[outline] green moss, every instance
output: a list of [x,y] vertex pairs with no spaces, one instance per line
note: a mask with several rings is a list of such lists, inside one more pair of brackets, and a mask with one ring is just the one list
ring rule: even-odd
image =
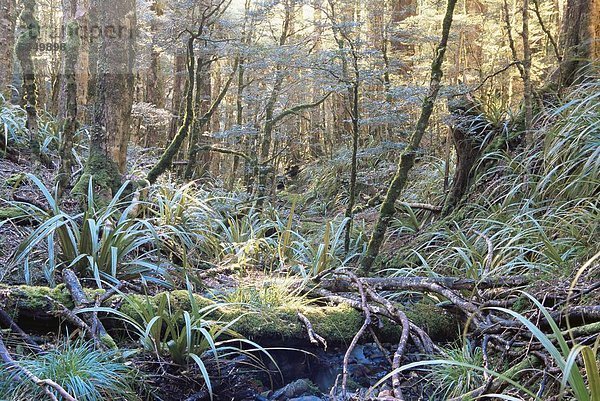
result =
[[[54,288],[39,286],[31,286],[23,285],[15,287],[0,285],[0,306],[8,311],[18,311],[27,312],[31,315],[54,309],[54,307],[47,298],[48,297],[70,309],[74,308],[74,304],[69,293],[64,284],[60,284]],[[89,299],[93,299],[98,295],[102,294],[105,290],[97,290],[83,289]]]
[[[349,343],[364,322],[363,313],[345,304],[334,306],[305,305],[290,307],[283,306],[274,308],[265,313],[252,312],[245,308],[232,305],[218,308],[208,314],[206,318],[228,322],[237,319],[232,329],[242,335],[251,339],[272,338],[284,340],[307,340],[306,327],[299,321],[297,313],[301,312],[310,320],[315,331],[331,343]],[[0,286],[0,305],[8,311],[25,310],[31,315],[53,309],[46,295],[71,309],[74,305],[67,290],[63,284],[55,288],[22,286],[9,288],[5,286]],[[417,303],[409,307],[407,314],[414,323],[423,328],[434,338],[455,338],[458,331],[456,322],[443,310],[433,305],[422,303]],[[161,293],[154,296],[136,295],[129,295],[131,302],[123,302],[120,311],[140,322],[140,308],[150,311],[158,310],[161,300],[165,293]],[[191,309],[188,291],[182,290],[168,293],[172,311]],[[381,334],[381,339],[387,341],[397,341],[400,335],[401,327],[384,319],[383,324],[378,330]],[[214,301],[194,293],[195,303],[199,309],[216,304]],[[88,299],[93,299],[104,291],[85,289]],[[149,307],[142,306],[147,302],[151,303]]]
[[26,174],[24,173],[16,173],[18,174],[14,174],[7,178],[5,182],[5,186],[10,187],[16,189],[20,187],[23,183],[26,178]]
[[434,339],[448,340],[456,338],[460,331],[458,323],[451,315],[441,308],[431,304],[425,303],[415,303],[410,306],[406,312],[408,318],[416,325],[422,328]]
[[116,193],[121,185],[121,175],[115,162],[100,152],[92,152],[89,157],[82,175],[75,185],[72,190],[72,195],[87,196],[89,182],[91,177],[95,190],[95,194]]
[[21,208],[15,207],[5,207],[0,209],[0,221],[11,219],[14,219],[27,216],[26,215],[26,214]]

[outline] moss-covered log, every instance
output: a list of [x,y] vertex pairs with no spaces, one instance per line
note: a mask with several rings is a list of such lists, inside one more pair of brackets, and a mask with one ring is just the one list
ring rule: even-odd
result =
[[[248,308],[241,308],[229,306],[217,309],[213,314],[215,319],[219,318],[227,321],[240,318],[232,328],[241,335],[259,342],[262,340],[301,341],[309,342],[305,327],[298,318],[299,311],[311,321],[315,331],[330,343],[345,343],[351,340],[363,323],[364,319],[361,312],[345,304],[333,306],[310,305],[299,307],[281,307],[269,309],[268,313],[250,313]],[[36,327],[56,319],[53,313],[55,306],[48,297],[70,308],[75,308],[74,303],[64,285],[60,285],[55,288],[26,286],[0,286],[0,306],[18,322],[23,322],[24,327],[33,320]],[[439,308],[432,305],[419,303],[410,306],[406,312],[412,322],[424,328],[432,338],[447,339],[455,336],[458,332],[458,323],[454,322],[451,316]],[[173,291],[169,293],[172,309],[191,310],[187,291]],[[379,330],[383,341],[397,341],[402,329],[390,321],[384,321]],[[123,302],[119,310],[131,317],[138,316],[131,303]],[[195,301],[199,307],[213,305],[214,301],[195,293]],[[85,289],[87,299],[94,299],[96,294],[103,291]],[[158,304],[163,292],[149,298],[149,302]],[[144,295],[129,295],[140,300],[146,300]],[[112,304],[119,304],[113,297]]]

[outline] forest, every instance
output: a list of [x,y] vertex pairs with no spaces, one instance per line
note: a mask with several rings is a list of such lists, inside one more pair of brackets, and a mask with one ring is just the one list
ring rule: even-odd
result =
[[259,401],[454,400],[600,401],[600,0],[0,0],[0,400]]

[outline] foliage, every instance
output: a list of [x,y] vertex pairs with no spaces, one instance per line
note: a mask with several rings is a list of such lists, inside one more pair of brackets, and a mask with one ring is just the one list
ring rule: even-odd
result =
[[[580,344],[569,344],[566,337],[569,333],[564,333],[553,319],[549,311],[537,300],[531,295],[524,293],[536,307],[550,325],[552,333],[548,334],[542,331],[537,325],[524,315],[509,309],[497,307],[491,307],[487,309],[498,311],[510,315],[523,325],[543,347],[555,365],[559,368],[562,375],[560,382],[560,394],[563,398],[568,391],[577,401],[592,401],[600,397],[600,377],[596,358],[598,354],[599,341],[592,347]],[[478,377],[484,373],[506,382],[519,391],[536,400],[541,400],[542,394],[536,394],[528,388],[526,383],[520,383],[513,380],[516,375],[526,369],[532,369],[529,365],[522,367],[519,372],[513,372],[513,368],[503,372],[483,367],[483,358],[472,358],[452,352],[442,359],[421,361],[407,364],[395,370],[380,380],[376,386],[384,382],[394,373],[399,373],[427,366],[431,367],[432,371],[431,376],[443,381],[451,375]],[[473,389],[457,385],[452,394],[458,396],[463,396]],[[507,398],[510,396],[495,394],[499,399],[522,399],[520,398]],[[583,366],[579,366],[577,361],[580,354],[583,360]],[[580,369],[584,370],[587,380],[587,384]]]
[[[44,379],[52,379],[77,399],[83,401],[97,401],[111,399],[137,400],[127,381],[133,377],[133,370],[121,362],[116,361],[119,356],[116,351],[108,350],[95,350],[93,344],[80,341],[68,341],[44,354],[18,360],[17,363],[38,377]],[[41,399],[45,397],[43,391],[29,380],[19,371],[6,369],[1,371],[0,397],[12,400]]]
[[23,263],[26,283],[31,281],[29,269],[30,258],[35,257],[35,247],[46,243],[48,257],[43,270],[49,284],[54,285],[54,274],[56,269],[67,267],[74,269],[81,274],[94,277],[101,289],[103,279],[111,280],[143,277],[147,280],[165,283],[160,277],[168,275],[165,267],[166,261],[161,261],[160,248],[162,235],[147,221],[130,217],[131,210],[136,204],[126,202],[121,198],[129,183],[123,185],[108,205],[98,208],[94,202],[94,187],[91,180],[88,187],[87,208],[81,213],[71,215],[61,210],[57,197],[53,195],[37,177],[29,174],[30,179],[42,193],[48,205],[47,209],[32,207],[35,212],[34,217],[41,216],[41,224],[21,243],[14,256],[14,263],[18,264]]
[[4,97],[0,94],[0,133],[3,143],[1,147],[5,149],[10,145],[17,146],[25,146],[27,143],[27,138],[25,129],[26,121],[26,115],[24,110],[20,107],[8,103]]
[[445,348],[443,351],[449,361],[455,361],[460,364],[454,365],[440,364],[431,366],[431,373],[427,376],[431,381],[435,398],[446,399],[458,397],[475,389],[484,383],[484,377],[482,372],[467,367],[468,365],[483,366],[483,353],[480,347],[473,347],[467,340],[460,346]]
[[[439,266],[438,273],[462,276],[466,270],[468,277],[476,279],[492,276],[533,272],[552,273],[567,273],[572,266],[585,260],[597,250],[594,240],[599,228],[600,205],[597,196],[597,189],[600,185],[600,111],[598,99],[599,83],[593,82],[577,88],[565,104],[544,112],[538,119],[537,135],[540,139],[538,146],[514,154],[507,150],[487,154],[481,162],[480,170],[485,172],[478,177],[472,197],[464,207],[448,218],[423,231],[415,229],[420,222],[410,217],[404,224],[402,233],[417,235],[408,247],[396,256],[403,261],[403,265],[412,267]],[[493,248],[491,264],[488,262],[490,242]]]
[[298,281],[290,278],[278,278],[274,277],[267,283],[262,283],[261,287],[259,283],[241,286],[220,296],[223,301],[228,304],[248,306],[251,311],[264,315],[274,312],[279,308],[283,308],[287,310],[301,309],[315,302],[303,293],[303,286],[299,285]]
[[[169,293],[164,293],[157,299],[131,297],[123,294],[124,301],[129,304],[130,315],[111,308],[96,308],[84,309],[79,313],[94,311],[112,314],[127,323],[145,350],[155,353],[159,358],[167,356],[176,364],[187,366],[191,364],[197,366],[212,397],[212,388],[209,370],[207,366],[208,361],[218,364],[219,358],[239,354],[245,355],[257,366],[262,366],[262,362],[253,352],[257,351],[272,359],[266,349],[251,341],[241,337],[230,328],[241,316],[229,321],[223,321],[210,318],[214,312],[227,305],[213,303],[206,305],[200,305],[193,293],[191,285],[188,281],[188,289],[184,298],[172,298]],[[184,308],[180,303],[185,303]]]

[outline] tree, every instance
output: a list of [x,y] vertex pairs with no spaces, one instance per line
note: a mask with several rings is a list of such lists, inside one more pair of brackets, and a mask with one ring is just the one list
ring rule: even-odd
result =
[[554,76],[554,81],[558,83],[559,87],[569,87],[580,79],[585,76],[586,68],[589,64],[591,60],[598,60],[600,57],[600,2],[591,0],[567,0],[559,40],[559,47],[562,53],[562,62],[558,71],[558,76]]
[[0,0],[0,37],[2,40],[0,43],[0,94],[4,93],[8,93],[8,87],[12,84],[13,70],[13,50],[15,37],[16,13],[16,0]]
[[133,99],[134,78],[133,69],[137,21],[135,0],[125,0],[114,2],[95,0],[99,28],[101,32],[98,47],[96,86],[89,155],[82,177],[74,189],[76,193],[84,192],[90,177],[96,185],[105,193],[116,190],[120,185],[126,168],[127,152],[130,135],[130,118]]
[[79,57],[80,35],[80,26],[77,20],[76,13],[78,5],[78,0],[63,0],[63,13],[66,24],[65,35],[66,45],[63,66],[63,80],[64,90],[62,91],[64,100],[63,130],[62,141],[60,151],[61,162],[58,180],[59,191],[62,191],[67,185],[72,174],[73,157],[72,153],[74,137],[78,127],[78,87],[76,67]]
[[[196,29],[192,30],[187,29],[179,36],[187,35],[186,58],[186,89],[183,119],[176,134],[168,145],[157,164],[149,171],[147,179],[150,183],[154,183],[160,176],[170,168],[175,157],[188,137],[192,128],[200,131],[209,121],[226,94],[233,78],[233,74],[215,100],[204,114],[199,117],[194,114],[201,109],[194,107],[195,84],[197,77],[203,77],[211,63],[204,62],[196,63],[195,43],[200,40],[207,40],[211,34],[211,30],[230,3],[224,0],[216,0],[206,4],[202,3],[198,18],[195,22]],[[189,147],[197,145],[191,142]],[[237,70],[237,64],[234,69]],[[195,158],[195,149],[193,152]]]
[[429,90],[423,102],[419,119],[412,135],[405,149],[400,157],[396,173],[389,186],[385,199],[381,206],[380,212],[361,264],[362,269],[367,273],[371,270],[385,236],[386,231],[395,212],[395,203],[406,185],[409,172],[414,165],[417,152],[428,125],[441,84],[441,80],[443,75],[442,66],[447,47],[454,9],[458,0],[448,0],[446,12],[443,21],[441,39],[436,49],[434,60],[431,67],[431,77]]
[[[334,0],[329,0],[329,17],[332,23],[333,35],[341,53],[342,61],[342,76],[340,80],[347,86],[347,103],[346,110],[351,122],[352,149],[349,194],[348,202],[344,216],[348,220],[345,232],[344,247],[346,254],[349,250],[354,214],[354,208],[356,203],[357,189],[358,159],[357,160],[360,132],[360,99],[361,71],[359,66],[360,58],[360,21],[352,21],[338,20]],[[354,19],[356,3],[350,8],[351,19]],[[353,34],[352,30],[357,31]],[[347,70],[351,69],[351,73]]]
[[38,103],[38,92],[33,54],[36,48],[40,34],[40,27],[35,15],[37,6],[35,0],[24,0],[22,4],[22,10],[20,16],[23,30],[18,39],[15,50],[17,58],[21,66],[22,74],[22,104],[26,111],[27,115],[26,127],[29,133],[29,137],[30,149],[35,160],[41,162],[45,165],[50,166],[51,162],[48,156],[40,152],[40,145],[38,135],[38,115],[37,111]]

